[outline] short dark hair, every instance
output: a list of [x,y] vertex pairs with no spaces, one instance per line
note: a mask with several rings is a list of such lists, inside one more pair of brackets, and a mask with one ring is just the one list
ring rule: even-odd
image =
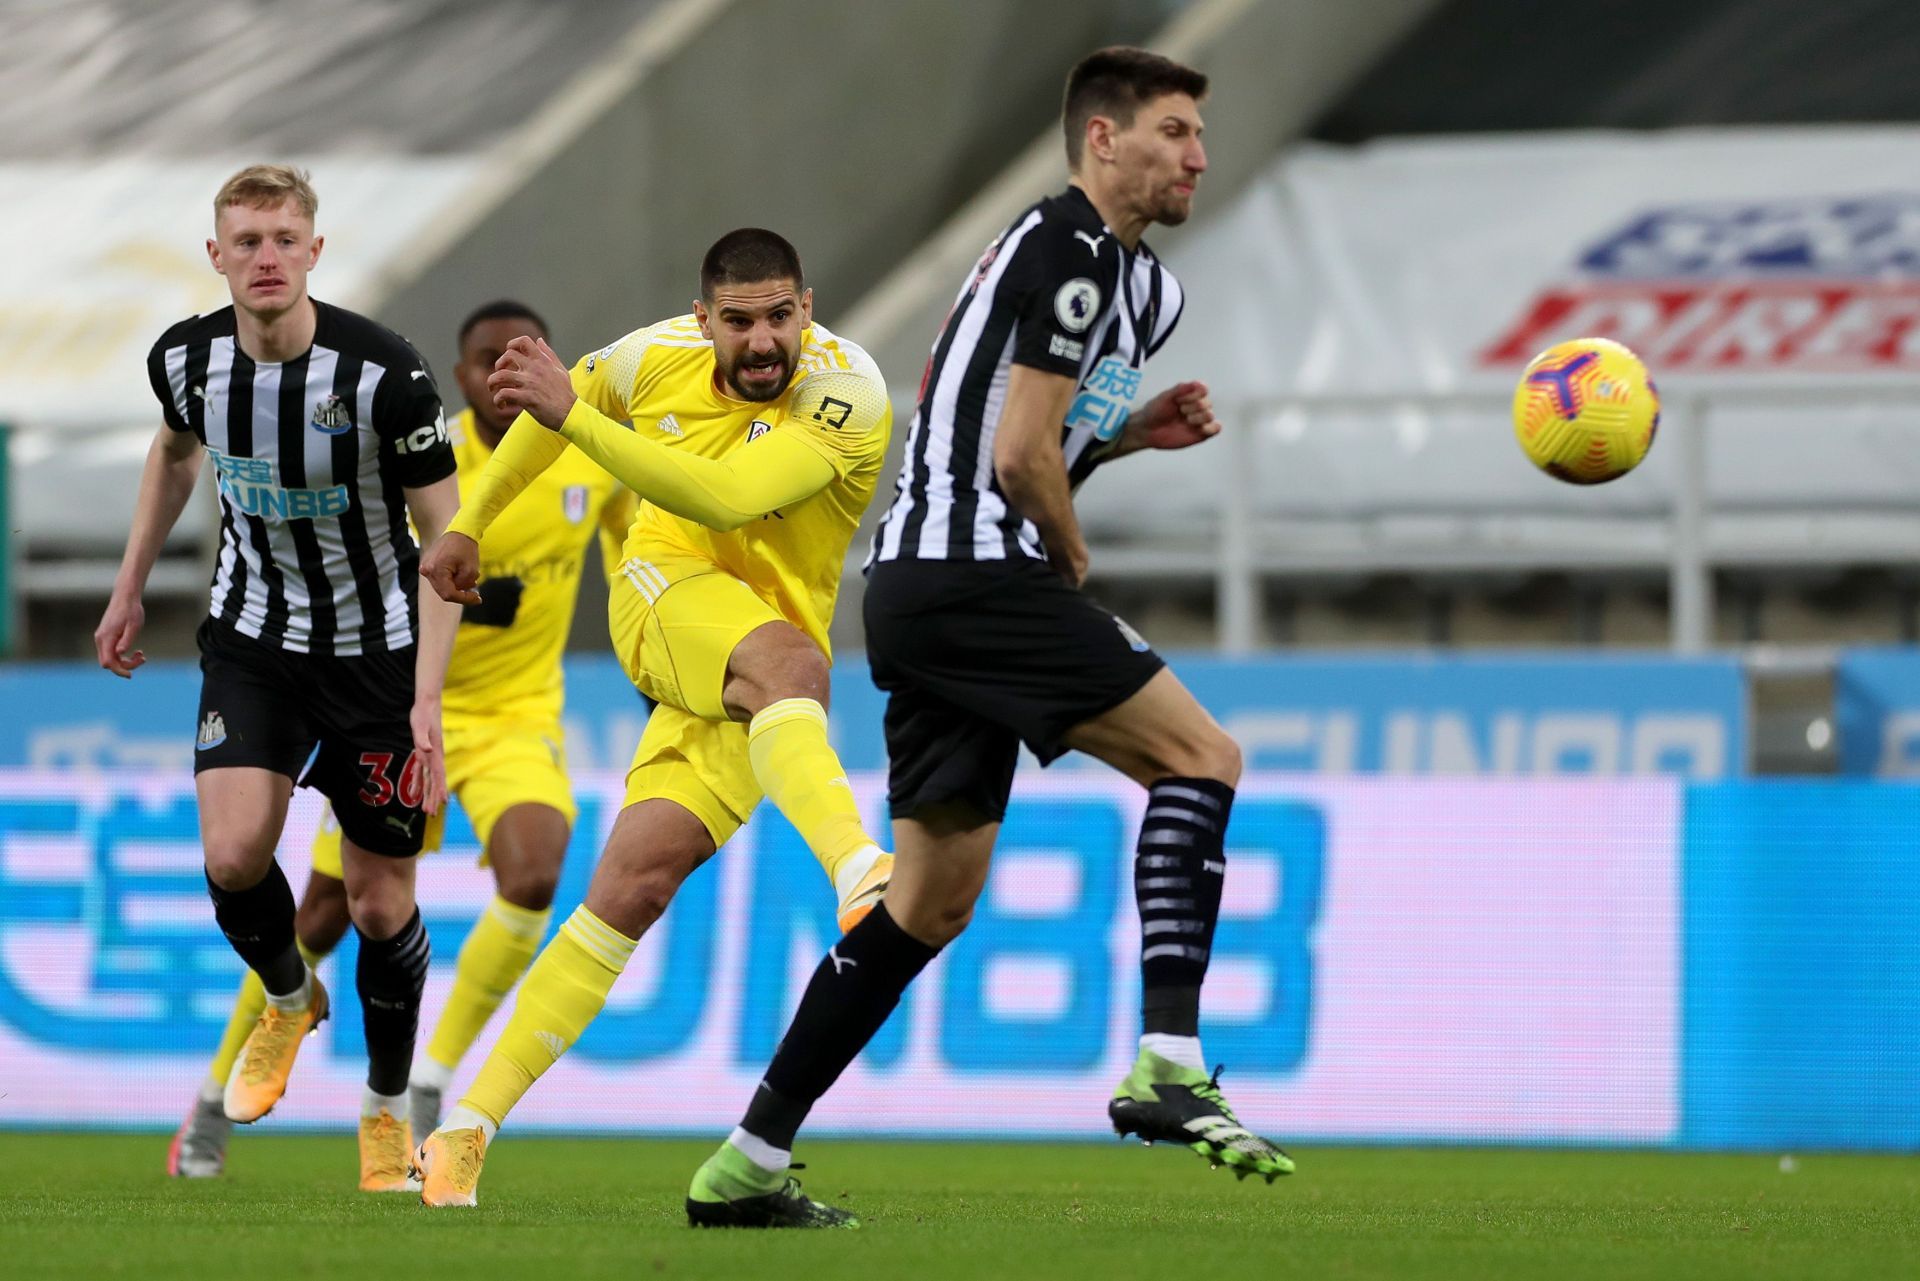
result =
[[700,294],[703,299],[710,300],[716,287],[723,284],[744,284],[786,279],[793,281],[797,291],[805,288],[799,255],[791,243],[776,233],[762,228],[740,228],[728,233],[715,242],[703,258],[700,277]]
[[457,346],[463,349],[466,340],[474,328],[487,321],[499,319],[525,319],[531,321],[544,337],[551,338],[551,330],[543,318],[528,305],[512,299],[499,299],[484,304],[476,308],[465,318],[458,331]]
[[1130,126],[1139,107],[1167,93],[1184,93],[1198,101],[1206,95],[1210,82],[1205,74],[1148,50],[1123,45],[1100,49],[1080,61],[1069,73],[1063,101],[1062,120],[1070,168],[1080,164],[1088,121],[1097,116],[1109,117],[1122,127]]

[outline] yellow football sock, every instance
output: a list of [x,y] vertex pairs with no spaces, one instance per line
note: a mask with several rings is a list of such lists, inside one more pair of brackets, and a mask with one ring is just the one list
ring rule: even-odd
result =
[[475,924],[459,953],[454,985],[427,1048],[428,1057],[449,1070],[455,1068],[531,962],[552,915],[551,909],[535,910],[518,906],[496,894]]
[[[252,1031],[265,1007],[266,995],[260,979],[250,968],[244,978],[222,1040],[210,1065],[209,1076],[211,1080],[225,1083],[247,1038]],[[317,967],[326,954],[312,952],[305,943],[296,939],[296,947],[309,968]]]
[[637,945],[581,905],[529,969],[510,1018],[460,1105],[474,1110],[498,1126],[526,1091],[573,1043],[602,1008],[610,990]]
[[771,704],[753,717],[749,727],[749,754],[752,771],[762,790],[799,833],[832,880],[848,857],[875,843],[865,830],[842,764],[828,741],[826,713],[818,701],[794,697]]

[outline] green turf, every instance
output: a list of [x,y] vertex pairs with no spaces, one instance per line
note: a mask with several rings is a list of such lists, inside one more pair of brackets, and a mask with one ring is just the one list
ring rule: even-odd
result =
[[489,1157],[478,1211],[425,1211],[411,1197],[359,1195],[352,1138],[238,1136],[226,1179],[173,1183],[161,1176],[165,1138],[0,1134],[0,1273],[39,1281],[107,1276],[233,1281],[318,1277],[555,1281],[676,1275],[774,1281],[815,1277],[878,1281],[987,1277],[1192,1278],[1514,1277],[1583,1278],[1881,1278],[1920,1275],[1920,1165],[1896,1157],[1806,1156],[1785,1173],[1776,1157],[1494,1150],[1317,1149],[1300,1152],[1301,1173],[1272,1185],[1236,1182],[1185,1151],[1121,1146],[806,1143],[808,1190],[864,1215],[860,1233],[693,1233],[682,1222],[684,1186],[708,1145],[665,1141],[507,1139]]

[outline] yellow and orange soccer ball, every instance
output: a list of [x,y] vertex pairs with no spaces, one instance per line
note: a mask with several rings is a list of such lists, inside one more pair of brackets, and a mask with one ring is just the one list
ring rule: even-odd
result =
[[1644,364],[1628,347],[1606,338],[1584,338],[1556,344],[1537,355],[1524,369],[1513,399],[1514,432],[1523,451],[1535,465],[1553,477],[1572,484],[1595,485],[1612,481],[1634,469],[1645,458],[1659,426],[1659,395]]

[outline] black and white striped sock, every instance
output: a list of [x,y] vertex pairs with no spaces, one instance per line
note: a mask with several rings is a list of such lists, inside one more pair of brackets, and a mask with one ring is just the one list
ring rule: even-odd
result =
[[1232,787],[1212,779],[1169,778],[1152,785],[1137,847],[1134,888],[1142,926],[1143,1032],[1191,1038],[1197,1036],[1200,994],[1219,913],[1225,872],[1224,837],[1235,793]]
[[371,940],[362,931],[356,977],[363,1008],[365,1036],[369,1059],[368,1088],[382,1096],[398,1095],[406,1091],[431,950],[429,940],[417,908],[409,922],[388,940]]

